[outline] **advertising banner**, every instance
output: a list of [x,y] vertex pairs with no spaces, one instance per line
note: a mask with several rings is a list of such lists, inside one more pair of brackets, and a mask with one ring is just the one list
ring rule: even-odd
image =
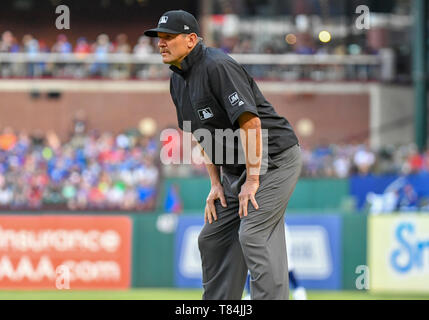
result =
[[179,219],[176,231],[175,252],[175,284],[177,287],[200,288],[202,287],[202,274],[200,253],[198,247],[198,236],[204,224],[204,220],[202,217],[188,216],[181,216]]
[[342,285],[342,224],[340,215],[331,214],[315,215],[287,215],[286,220],[290,234],[290,240],[288,257],[293,268],[294,272],[304,287],[311,289],[341,289]]
[[20,216],[2,215],[0,219],[0,289],[123,289],[130,287],[131,237],[132,223],[128,217],[98,216],[47,215],[39,216]]
[[375,291],[429,292],[429,216],[422,214],[393,214],[389,215],[383,215],[371,216],[368,220],[368,259],[370,274],[369,273],[370,290]]
[[[293,260],[294,270],[304,286],[315,289],[340,289],[342,284],[341,237],[341,220],[340,216],[324,214],[320,215],[288,216],[286,220],[291,238],[289,258]],[[204,222],[202,217],[182,216],[179,220],[176,233],[175,256],[175,284],[179,287],[188,287],[201,288],[201,260],[198,245],[198,237]]]
[[375,194],[379,196],[383,196],[388,197],[392,193],[396,194],[397,199],[389,201],[386,197],[384,202],[393,202],[393,204],[385,205],[384,213],[388,210],[387,207],[392,207],[389,212],[400,209],[402,199],[406,198],[406,193],[412,190],[416,195],[418,199],[421,199],[429,196],[429,188],[427,188],[429,181],[429,173],[423,171],[422,173],[403,176],[393,175],[371,175],[363,176],[355,175],[350,178],[350,194],[356,199],[358,209],[364,208],[368,201],[368,195]]

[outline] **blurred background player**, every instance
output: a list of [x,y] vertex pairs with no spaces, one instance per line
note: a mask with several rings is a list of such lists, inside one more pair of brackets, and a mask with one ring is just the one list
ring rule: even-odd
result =
[[[293,240],[290,233],[288,225],[285,222],[285,233],[287,252],[288,270],[289,284],[291,291],[293,300],[307,300],[307,294],[306,290],[300,283],[295,271],[295,266],[293,262],[292,253],[291,255],[292,249],[292,244]],[[246,280],[245,291],[245,295],[244,300],[250,300],[250,275],[249,273]]]
[[287,252],[288,262],[289,280],[289,284],[291,291],[293,300],[307,300],[307,296],[306,289],[300,284],[299,277],[297,277],[295,270],[296,270],[292,253],[293,243],[293,237],[292,237],[287,223],[285,223],[285,233]]

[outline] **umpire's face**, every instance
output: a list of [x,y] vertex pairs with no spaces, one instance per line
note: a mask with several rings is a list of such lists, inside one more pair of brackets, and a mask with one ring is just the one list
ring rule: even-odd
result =
[[167,64],[171,64],[180,67],[180,63],[189,53],[194,47],[198,41],[198,37],[195,33],[187,34],[174,34],[158,32],[159,39],[158,44],[159,49],[162,56],[163,63]]

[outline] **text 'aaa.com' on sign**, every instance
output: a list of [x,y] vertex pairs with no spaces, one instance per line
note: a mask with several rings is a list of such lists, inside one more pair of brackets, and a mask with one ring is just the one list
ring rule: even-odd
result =
[[97,216],[46,215],[42,216],[0,216],[0,289],[57,289],[58,277],[67,275],[70,289],[99,289],[103,288],[116,289],[129,288],[130,282],[131,239],[132,221],[127,217]]

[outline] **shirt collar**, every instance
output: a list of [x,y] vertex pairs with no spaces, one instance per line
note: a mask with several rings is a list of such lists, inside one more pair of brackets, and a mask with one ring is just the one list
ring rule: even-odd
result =
[[195,63],[196,63],[202,58],[204,51],[205,46],[200,40],[195,46],[189,54],[182,60],[181,65],[181,69],[175,66],[171,65],[170,68],[173,71],[183,76],[187,74]]

